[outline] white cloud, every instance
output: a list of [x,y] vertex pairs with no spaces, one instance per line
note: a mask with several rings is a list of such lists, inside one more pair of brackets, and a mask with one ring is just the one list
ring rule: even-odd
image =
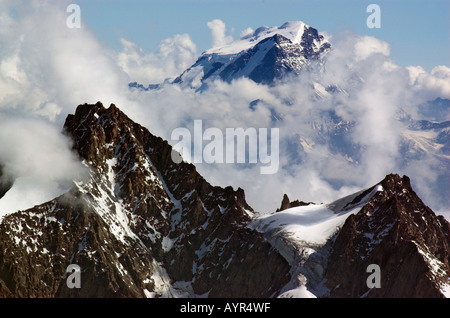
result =
[[254,29],[253,29],[250,27],[249,27],[245,29],[241,32],[240,37],[243,38],[247,36],[255,34],[254,33]]
[[21,209],[25,209],[52,199],[66,192],[72,184],[72,180],[82,180],[87,173],[71,149],[70,141],[65,137],[52,125],[45,123],[40,120],[9,118],[2,117],[0,121],[0,164],[2,168],[2,181],[14,180],[14,185],[0,201],[0,215]]
[[413,89],[416,93],[417,98],[421,100],[422,102],[434,99],[438,97],[445,98],[450,98],[450,68],[447,66],[441,65],[433,68],[429,74],[420,66],[410,66],[406,67],[410,77],[410,83]]
[[196,46],[192,41],[188,34],[178,34],[170,38],[166,39],[161,42],[156,53],[146,53],[134,43],[122,38],[121,41],[124,50],[119,53],[117,59],[120,66],[127,74],[131,81],[135,81],[139,83],[161,83],[166,79],[175,77],[181,74],[186,69],[193,64],[198,56]]
[[356,60],[359,61],[365,59],[373,54],[381,54],[385,56],[390,56],[390,45],[386,42],[370,36],[361,36],[354,46]]
[[233,39],[231,35],[226,36],[226,26],[224,22],[219,19],[215,19],[207,23],[207,26],[211,29],[212,43],[212,47],[217,47],[225,45],[230,43],[234,40]]
[[66,26],[67,13],[64,6],[49,3],[45,5],[41,3],[37,8],[30,8],[26,6],[18,6],[20,20],[10,18],[0,20],[0,29],[8,28],[10,33],[2,34],[0,41],[2,48],[0,55],[0,90],[7,92],[0,100],[0,108],[23,114],[41,116],[62,122],[68,112],[72,111],[74,106],[86,102],[94,102],[101,100],[105,103],[114,102],[123,102],[127,91],[128,77],[120,69],[109,51],[101,47],[97,39],[87,28],[71,29]]

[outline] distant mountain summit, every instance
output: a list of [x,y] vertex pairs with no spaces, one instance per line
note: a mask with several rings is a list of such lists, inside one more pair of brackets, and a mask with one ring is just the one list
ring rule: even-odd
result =
[[[227,82],[244,77],[251,79],[257,83],[271,84],[287,75],[298,75],[303,68],[314,62],[320,61],[322,55],[329,50],[331,46],[327,39],[316,30],[300,21],[284,23],[281,27],[269,27],[263,26],[233,42],[223,46],[212,48],[202,53],[196,62],[171,82],[196,89],[202,88],[209,80],[220,79]],[[160,88],[162,84],[151,84],[147,87],[135,82],[130,84],[131,87],[147,90]]]
[[186,85],[197,89],[208,80],[218,78],[227,82],[244,77],[249,78],[257,83],[270,84],[288,74],[300,75],[301,69],[313,61],[318,61],[322,53],[327,51],[331,46],[329,42],[313,28],[308,26],[302,22],[288,22],[279,27],[261,27],[253,32],[230,44],[222,47],[213,48],[204,52],[192,66],[175,79],[174,83]]

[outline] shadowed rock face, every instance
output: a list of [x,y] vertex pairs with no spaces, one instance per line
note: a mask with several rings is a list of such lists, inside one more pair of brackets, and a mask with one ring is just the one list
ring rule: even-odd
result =
[[306,202],[297,200],[291,201],[290,201],[288,196],[286,195],[288,194],[284,194],[281,204],[280,208],[277,209],[276,212],[282,211],[293,207],[302,206],[306,206],[314,203],[312,202]]
[[[67,195],[24,212],[19,212],[6,216],[0,227],[0,296],[5,297],[25,297],[29,298],[42,297],[144,297],[143,287],[151,288],[151,282],[147,286],[141,282],[152,272],[152,261],[146,256],[150,251],[134,242],[121,242],[114,237],[109,226],[95,211],[79,202],[71,195]],[[69,264],[78,264],[81,268],[82,289],[69,289],[66,285],[66,269]],[[128,275],[123,275],[116,264],[128,264],[127,269]]]
[[[74,147],[84,164],[90,168],[90,180],[76,184],[70,192],[45,204],[6,216],[0,225],[0,297],[114,297],[177,296],[207,295],[211,297],[269,297],[277,294],[289,279],[289,267],[285,260],[266,242],[262,234],[247,228],[254,211],[246,204],[243,189],[213,187],[200,176],[193,165],[185,163],[175,164],[171,158],[172,148],[168,143],[132,121],[113,104],[107,110],[101,103],[80,105],[75,114],[67,117],[63,130],[73,139]],[[66,285],[67,275],[64,271],[70,263],[81,266],[81,289],[69,289]]]
[[9,191],[13,184],[14,183],[13,180],[5,175],[3,171],[4,169],[0,164],[0,199]]
[[[388,175],[381,183],[384,191],[378,191],[364,207],[357,214],[349,216],[336,238],[325,276],[331,297],[442,297],[441,288],[450,282],[450,224],[441,216],[436,216],[432,210],[424,204],[411,187],[409,178],[396,175]],[[381,275],[381,288],[374,288],[370,290],[365,282],[371,273],[366,271],[369,264],[375,264],[380,267]]]

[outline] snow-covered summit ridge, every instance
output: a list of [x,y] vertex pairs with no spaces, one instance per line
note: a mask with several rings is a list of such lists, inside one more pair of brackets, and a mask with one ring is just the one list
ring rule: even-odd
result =
[[301,21],[292,21],[285,23],[281,26],[270,27],[264,26],[259,27],[254,31],[241,37],[241,38],[227,45],[218,47],[212,48],[204,52],[204,54],[211,54],[215,53],[220,54],[236,54],[244,50],[250,49],[252,47],[257,43],[263,40],[274,36],[278,34],[290,40],[294,44],[300,44],[304,33],[305,29],[310,27]]
[[269,239],[273,236],[282,235],[290,238],[290,241],[300,245],[306,244],[313,245],[323,245],[344,223],[347,217],[352,214],[357,213],[372,197],[376,193],[383,190],[382,184],[378,184],[371,188],[352,194],[328,204],[315,204],[304,206],[293,207],[276,213],[264,215],[255,220],[253,225],[255,229],[266,234]]
[[327,39],[316,30],[300,21],[288,22],[279,27],[261,27],[233,42],[223,46],[213,48],[204,52],[193,65],[176,78],[173,83],[192,88],[198,89],[207,85],[207,81],[218,79],[228,82],[241,78],[248,78],[257,83],[272,85],[275,81],[283,79],[288,74],[299,75],[304,67],[315,61],[321,61],[323,56],[332,47]]
[[279,253],[284,257],[291,267],[291,281],[283,290],[279,297],[322,297],[328,295],[329,291],[324,285],[324,274],[331,247],[330,240],[341,228],[349,216],[358,213],[364,205],[368,203],[375,194],[384,191],[383,187],[380,183],[372,187],[346,196],[328,204],[312,204],[297,206],[259,217],[254,220],[250,227],[264,234],[266,238]]

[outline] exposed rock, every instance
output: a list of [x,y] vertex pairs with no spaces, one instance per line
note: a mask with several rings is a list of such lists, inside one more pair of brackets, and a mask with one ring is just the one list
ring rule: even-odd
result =
[[287,194],[284,194],[280,208],[275,211],[277,212],[282,211],[293,207],[302,206],[306,206],[314,203],[312,202],[308,202],[300,201],[296,200],[291,202]]
[[14,183],[12,179],[6,175],[3,171],[4,168],[0,164],[0,199],[9,191],[13,184]]
[[[378,191],[364,207],[355,215],[349,216],[336,238],[325,276],[331,297],[443,297],[442,288],[446,285],[450,285],[450,224],[441,216],[436,216],[432,210],[424,204],[411,187],[409,178],[396,175],[389,175],[381,183],[384,191]],[[381,272],[381,288],[369,289],[366,282],[369,275],[366,268],[371,264],[379,265]]]
[[[320,219],[302,214],[313,225],[324,217],[332,224],[330,235],[322,244],[293,239],[279,228],[264,232],[263,228],[270,228],[270,222],[258,225],[256,214],[246,202],[244,190],[212,186],[200,175],[192,164],[172,162],[172,148],[168,143],[134,122],[112,104],[107,110],[101,103],[80,105],[75,114],[68,116],[64,127],[82,161],[90,170],[90,179],[84,182],[76,182],[69,192],[51,201],[27,210],[5,215],[0,224],[0,297],[271,297],[293,295],[292,290],[298,288],[302,294],[330,297],[443,297],[442,288],[450,286],[450,225],[443,217],[435,215],[412,190],[409,178],[390,174],[379,184],[326,205],[312,206],[312,210],[323,209]],[[366,283],[370,263],[381,267],[381,288],[369,289]],[[66,270],[71,263],[81,267],[81,288],[69,288],[66,283],[69,275]],[[300,201],[290,201],[285,194],[279,211],[310,204]],[[340,223],[333,223],[336,215]],[[286,212],[273,214],[279,216]]]
[[[244,191],[240,189],[214,187],[200,176],[193,165],[185,163],[176,164],[171,160],[172,148],[168,143],[132,121],[113,104],[107,110],[101,103],[80,105],[74,115],[69,115],[64,126],[66,133],[74,140],[74,148],[91,171],[91,181],[76,184],[71,192],[50,202],[25,211],[11,214],[2,220],[0,234],[0,287],[4,290],[3,297],[161,297],[207,295],[211,297],[267,297],[276,295],[289,280],[289,265],[267,242],[262,234],[248,228],[253,211],[246,202]],[[65,284],[65,270],[70,263],[81,266],[82,289],[69,289]],[[12,257],[11,253],[20,257]]]
[[[151,276],[152,263],[146,256],[150,251],[130,240],[126,245],[114,237],[110,227],[97,213],[87,206],[74,202],[73,195],[66,195],[30,210],[7,215],[0,225],[0,281],[6,291],[1,293],[1,297],[24,297],[28,298],[45,297],[144,297],[144,279]],[[66,269],[69,264],[78,264],[81,268],[82,289],[69,289],[66,285]],[[127,267],[127,275],[120,271],[122,267]]]

